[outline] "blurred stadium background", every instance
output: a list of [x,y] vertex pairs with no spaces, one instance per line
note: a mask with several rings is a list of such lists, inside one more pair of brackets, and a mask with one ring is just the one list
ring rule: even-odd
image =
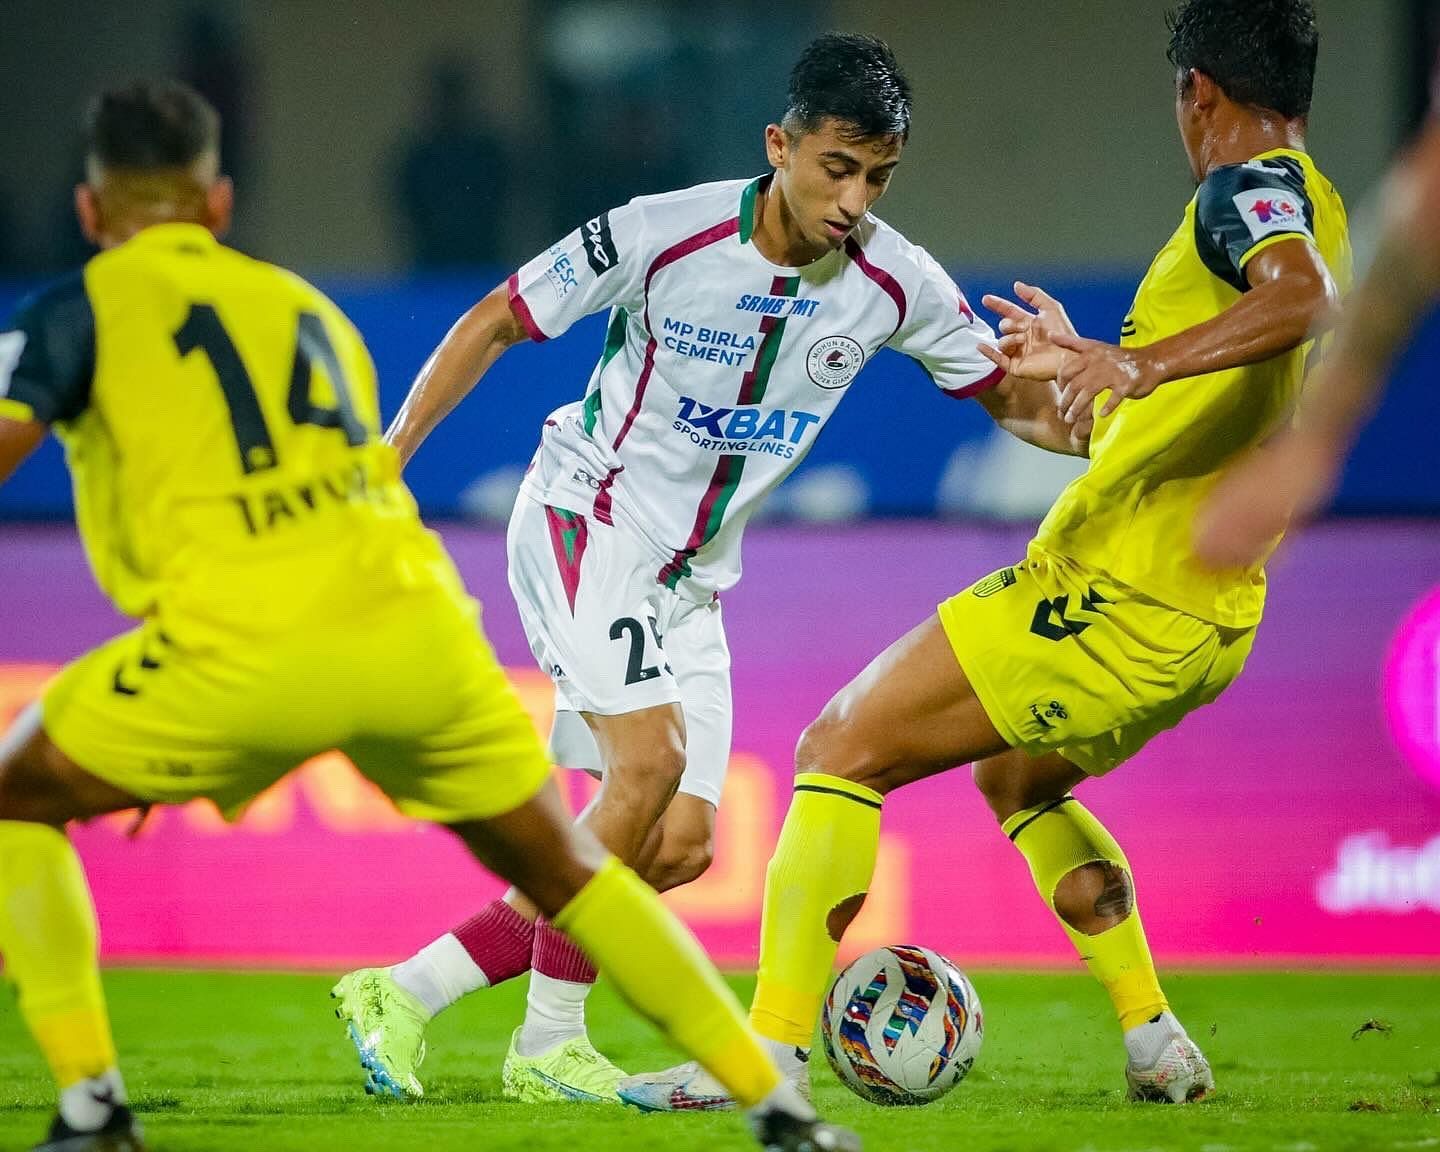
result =
[[[640,0],[349,1],[3,0],[0,28],[0,315],[41,280],[86,259],[69,203],[79,164],[78,123],[89,93],[135,74],[179,74],[209,96],[225,117],[226,166],[238,183],[237,247],[300,269],[330,291],[364,331],[380,367],[387,416],[450,322],[516,264],[588,216],[637,194],[760,171],[762,126],[780,110],[788,64],[811,34],[831,26],[875,31],[890,40],[915,83],[917,128],[881,214],[941,258],[973,300],[1021,275],[1052,288],[1087,334],[1114,335],[1145,263],[1172,230],[1191,188],[1174,127],[1162,0],[1050,0],[1028,5],[936,0],[687,3]],[[1150,934],[1161,959],[1229,963],[1440,962],[1440,376],[1440,325],[1431,318],[1356,452],[1331,520],[1291,542],[1273,573],[1271,608],[1246,675],[1228,695],[1089,792],[1142,877]],[[1012,559],[1073,466],[993,436],[982,413],[938,398],[911,364],[881,356],[750,540],[746,579],[727,601],[737,700],[735,755],[713,872],[672,898],[723,962],[753,962],[763,873],[787,793],[790,746],[823,701],[889,639],[969,580]],[[444,835],[409,825],[339,763],[322,759],[270,794],[234,829],[203,805],[152,815],[138,835],[123,816],[79,831],[111,959],[309,965],[399,957],[475,908],[494,888]],[[850,947],[913,938],[973,962],[1073,963],[1069,948],[967,783],[958,777],[912,789],[889,808],[879,882]],[[419,453],[408,478],[487,607],[487,628],[543,723],[548,683],[532,668],[504,580],[502,523],[545,412],[579,394],[603,339],[598,318],[561,340],[516,349]],[[1422,116],[1440,9],[1428,0],[1321,0],[1322,52],[1310,147],[1349,200],[1361,263],[1367,255],[1376,180]],[[69,521],[69,491],[59,451],[51,444],[0,491],[0,720],[18,710],[57,665],[123,627],[92,588]]]

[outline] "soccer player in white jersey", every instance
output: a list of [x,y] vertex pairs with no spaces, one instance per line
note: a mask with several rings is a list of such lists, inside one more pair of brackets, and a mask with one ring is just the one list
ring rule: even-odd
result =
[[[704,873],[730,749],[731,693],[719,594],[738,580],[743,529],[761,502],[799,463],[867,361],[885,346],[915,358],[939,389],[957,398],[976,397],[1004,428],[1056,451],[1083,452],[1087,433],[1061,421],[1053,386],[1007,378],[979,350],[993,334],[930,255],[869,214],[900,160],[910,124],[910,88],[886,44],[866,36],[829,34],[809,44],[792,72],[786,114],[764,134],[771,173],[637,199],[587,222],[520,269],[461,318],[425,365],[389,434],[405,459],[511,343],[556,338],[583,316],[609,309],[609,332],[583,398],[552,413],[514,509],[508,536],[509,578],[536,661],[554,677],[557,709],[551,743],[559,763],[602,774],[601,791],[580,818],[602,842],[662,891]],[[396,1095],[420,1095],[416,1074],[427,1019],[468,992],[532,970],[527,1017],[513,1037],[502,1075],[505,1095],[526,1100],[612,1101],[623,1073],[593,1048],[585,1032],[583,1005],[596,974],[578,951],[513,892],[394,968],[354,971],[337,984],[338,1013]]]

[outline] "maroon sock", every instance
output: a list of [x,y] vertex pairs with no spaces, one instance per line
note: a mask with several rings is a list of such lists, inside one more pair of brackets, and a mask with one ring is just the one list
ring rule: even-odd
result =
[[593,984],[597,981],[597,970],[574,943],[542,917],[535,925],[534,945],[532,955],[532,966],[536,972],[549,978],[576,983]]
[[489,984],[493,986],[529,971],[531,956],[537,934],[535,924],[527,920],[503,900],[497,899],[476,915],[452,931],[475,963],[484,973]]

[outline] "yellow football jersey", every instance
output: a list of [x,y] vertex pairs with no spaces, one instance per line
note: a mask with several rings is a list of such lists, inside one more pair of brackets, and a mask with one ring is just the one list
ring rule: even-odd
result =
[[22,310],[15,331],[6,335],[9,372],[0,372],[0,415],[51,423],[65,444],[74,480],[77,519],[97,581],[122,612],[218,626],[228,632],[285,628],[315,608],[319,597],[333,610],[338,589],[380,591],[389,579],[405,579],[406,562],[446,564],[420,523],[392,450],[379,439],[377,386],[373,364],[356,329],[328,299],[298,276],[224,247],[202,226],[173,222],[149,228],[89,261],[81,273],[49,289]]
[[[1145,399],[1126,401],[1093,428],[1088,471],[1066,488],[1042,524],[1034,543],[1047,551],[1083,562],[1166,605],[1226,627],[1250,627],[1260,620],[1266,588],[1263,565],[1217,573],[1202,566],[1194,555],[1192,536],[1196,518],[1226,462],[1276,429],[1295,406],[1313,342],[1256,365],[1170,382]],[[1180,225],[1156,257],[1140,285],[1121,332],[1124,346],[1144,346],[1211,319],[1233,305],[1247,289],[1245,265],[1267,246],[1299,238],[1316,246],[1342,293],[1350,288],[1352,271],[1346,212],[1339,195],[1304,153],[1282,148],[1211,172],[1190,202]]]

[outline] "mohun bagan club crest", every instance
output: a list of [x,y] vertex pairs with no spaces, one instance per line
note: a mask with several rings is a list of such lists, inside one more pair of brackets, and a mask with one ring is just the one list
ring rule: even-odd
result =
[[822,388],[837,389],[848,385],[855,377],[864,363],[865,353],[860,344],[847,336],[837,335],[820,339],[811,348],[807,357],[807,371],[812,381]]

